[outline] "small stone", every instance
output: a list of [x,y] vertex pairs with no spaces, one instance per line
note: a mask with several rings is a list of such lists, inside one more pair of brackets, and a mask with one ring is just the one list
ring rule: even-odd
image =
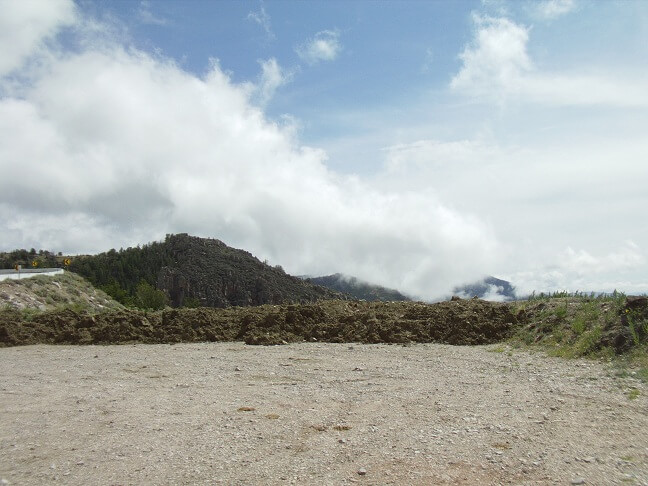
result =
[[572,480],[571,480],[570,484],[573,485],[582,485],[586,483],[585,479],[583,478],[576,478]]
[[347,440],[343,438],[342,438],[338,440],[339,443],[344,444],[348,441]]
[[367,472],[365,468],[360,468],[357,472],[357,474],[362,476],[367,474]]
[[243,371],[238,367],[236,367],[234,371],[241,372],[239,371]]
[[584,462],[589,463],[595,462],[595,458],[593,457],[587,457],[583,459]]
[[3,478],[1,479],[0,480],[0,485],[9,485],[10,483],[7,479]]

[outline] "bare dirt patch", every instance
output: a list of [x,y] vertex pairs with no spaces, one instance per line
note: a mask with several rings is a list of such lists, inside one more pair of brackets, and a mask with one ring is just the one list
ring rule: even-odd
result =
[[253,348],[237,342],[165,345],[81,346],[25,346],[0,349],[0,478],[12,484],[350,484],[648,484],[648,389],[638,380],[614,377],[605,365],[591,361],[567,360],[512,350],[503,345],[472,347],[420,344],[410,346],[306,343]]

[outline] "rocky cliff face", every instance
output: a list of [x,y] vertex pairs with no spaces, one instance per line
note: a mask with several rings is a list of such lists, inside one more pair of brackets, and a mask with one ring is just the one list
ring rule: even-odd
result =
[[219,240],[194,237],[184,234],[168,235],[164,244],[173,264],[162,267],[158,272],[157,287],[166,293],[172,305],[177,307],[191,303],[195,305],[213,307],[246,306],[252,305],[313,302],[320,299],[345,298],[342,294],[301,280],[287,274],[279,267],[272,267],[260,261],[248,252],[229,247]]

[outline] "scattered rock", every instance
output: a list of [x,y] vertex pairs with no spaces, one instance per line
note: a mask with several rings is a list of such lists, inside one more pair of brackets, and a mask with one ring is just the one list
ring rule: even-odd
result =
[[360,468],[357,472],[357,474],[363,476],[367,474],[367,472],[365,468]]

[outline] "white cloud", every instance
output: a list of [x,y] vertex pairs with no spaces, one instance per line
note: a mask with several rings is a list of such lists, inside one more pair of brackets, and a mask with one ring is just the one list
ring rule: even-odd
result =
[[384,172],[376,176],[376,187],[399,192],[431,193],[461,214],[472,213],[477,220],[487,222],[497,230],[499,256],[483,272],[510,280],[523,294],[533,291],[631,289],[648,292],[648,281],[642,287],[648,267],[645,249],[628,240],[648,242],[648,229],[636,224],[643,219],[643,208],[648,206],[648,193],[644,190],[648,177],[648,167],[642,162],[648,152],[648,143],[641,134],[635,138],[609,133],[599,140],[586,128],[588,143],[582,143],[575,133],[563,143],[539,141],[524,148],[471,140],[448,142],[422,140],[408,144],[399,144],[385,149],[386,167]]
[[564,15],[573,11],[576,9],[576,4],[575,0],[545,0],[534,5],[537,13],[541,18],[552,19]]
[[263,4],[261,4],[259,10],[255,12],[249,12],[247,18],[247,19],[252,21],[256,23],[262,27],[268,39],[271,40],[275,39],[275,35],[272,31],[271,25],[271,21],[270,17],[267,13]]
[[602,257],[597,257],[582,249],[577,251],[569,247],[564,252],[561,256],[559,264],[563,268],[577,274],[581,275],[591,273],[602,273],[612,271],[621,271],[639,266],[646,263],[646,258],[637,245],[631,241],[627,241],[624,245],[612,252]]
[[648,293],[648,282],[637,280],[624,280],[623,278],[629,271],[638,270],[640,274],[646,270],[647,254],[633,242],[628,241],[606,254],[595,254],[583,249],[575,250],[569,246],[556,255],[556,259],[550,264],[539,264],[528,271],[516,274],[511,277],[520,282],[518,289],[518,295],[527,295],[534,291],[554,292],[559,291],[610,292],[614,290],[621,290],[631,293]]
[[297,53],[301,59],[309,64],[315,64],[321,61],[331,61],[337,58],[342,48],[339,38],[339,32],[330,30],[325,30],[317,33],[313,38],[296,48]]
[[479,95],[485,95],[493,91],[493,87],[497,90],[507,90],[519,85],[523,74],[531,70],[532,65],[526,50],[529,33],[528,29],[517,24],[505,18],[498,18],[474,16],[474,21],[477,29],[473,43],[465,48],[460,57],[464,63],[461,70],[452,81],[451,86],[455,89],[467,91]]
[[2,13],[0,18],[0,76],[5,75],[20,67],[24,61],[42,47],[44,42],[56,34],[59,29],[69,25],[74,21],[76,13],[75,5],[72,0],[34,0],[30,1],[5,1],[1,3]]
[[497,18],[474,15],[475,33],[473,41],[465,47],[460,57],[463,62],[462,68],[449,84],[453,90],[479,99],[503,103],[513,99],[518,102],[568,106],[591,105],[626,107],[648,106],[648,92],[645,88],[648,77],[646,72],[639,72],[628,76],[612,75],[587,67],[581,67],[576,74],[543,72],[537,69],[527,51],[530,29],[505,18]]
[[147,0],[142,0],[139,7],[138,14],[141,22],[146,24],[162,26],[167,25],[168,21],[164,18],[156,15],[152,12],[150,2]]
[[0,97],[0,229],[5,247],[39,247],[70,251],[102,251],[111,247],[130,246],[160,238],[173,231],[218,238],[281,265],[293,274],[328,274],[341,271],[424,298],[444,295],[456,284],[483,272],[497,256],[498,242],[491,229],[476,218],[448,207],[432,194],[380,190],[353,177],[341,177],[326,169],[324,151],[299,144],[291,125],[284,127],[268,120],[253,101],[257,95],[266,100],[287,78],[274,58],[263,62],[259,86],[233,83],[216,62],[202,79],[182,70],[175,63],[114,43],[96,49],[88,42],[75,52],[50,52],[41,59],[47,69],[28,72],[20,97]]
[[261,72],[258,83],[256,87],[258,101],[261,106],[265,106],[272,98],[278,88],[291,81],[293,73],[282,69],[275,58],[271,58],[264,61],[259,61],[261,68]]

